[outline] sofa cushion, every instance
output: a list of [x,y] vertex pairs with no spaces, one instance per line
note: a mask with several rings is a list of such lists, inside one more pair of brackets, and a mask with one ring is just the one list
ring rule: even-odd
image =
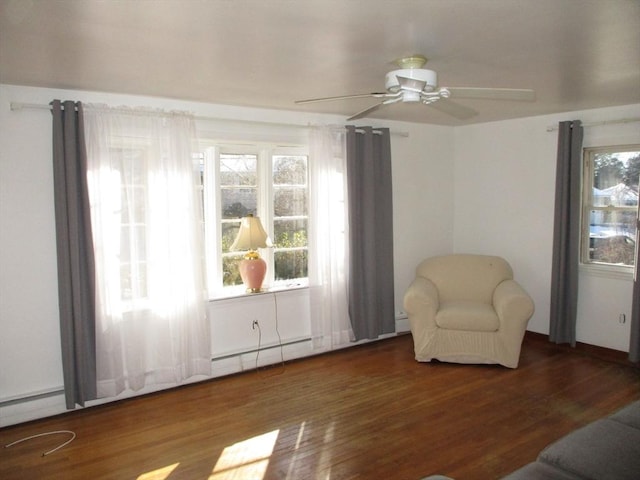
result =
[[491,305],[483,303],[467,301],[451,301],[440,305],[440,308],[435,317],[436,324],[442,329],[483,332],[496,332],[499,328],[499,320],[495,311]]
[[640,430],[634,428],[619,422],[606,418],[594,422],[575,431],[547,447],[540,453],[538,460],[552,466],[586,479],[603,480],[637,480],[640,469]]
[[611,419],[635,428],[640,430],[640,401],[636,401],[620,410],[609,417]]
[[504,477],[503,480],[581,480],[581,477],[565,472],[554,467],[541,462],[532,462]]

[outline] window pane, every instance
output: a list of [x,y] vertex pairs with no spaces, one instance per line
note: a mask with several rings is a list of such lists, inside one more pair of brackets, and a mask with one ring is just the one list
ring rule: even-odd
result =
[[640,152],[609,152],[605,153],[595,153],[593,159],[593,187],[594,205],[629,206],[638,206],[638,187],[640,172]]
[[593,188],[593,206],[613,206],[618,207],[637,206],[638,202],[638,195],[637,186],[628,186],[621,182],[613,186],[603,189]]
[[221,241],[222,248],[222,252],[226,253],[230,252],[230,247],[234,241],[238,233],[240,225],[240,220],[232,222],[223,222],[221,227],[222,237],[222,243]]
[[636,211],[613,211],[591,210],[590,217],[589,256],[590,260],[597,262],[634,266],[635,244],[636,239],[635,228]]
[[276,280],[285,280],[308,277],[307,268],[307,250],[306,250],[282,251],[275,251],[274,256],[275,270],[274,275]]
[[121,189],[121,219],[122,223],[144,223],[146,218],[146,200],[145,196],[146,192],[146,187],[142,186],[126,186]]
[[307,247],[307,219],[301,219],[294,220],[284,219],[276,219],[274,222],[274,237],[273,241],[276,248],[284,248]]
[[257,183],[257,156],[246,154],[220,154],[220,182],[221,186],[251,186],[255,187]]
[[111,151],[113,158],[120,162],[120,167],[121,173],[126,182],[127,185],[145,185],[147,178],[147,165],[146,163],[147,153],[144,149],[138,148],[112,148]]
[[245,154],[220,154],[221,215],[223,219],[227,219],[240,218],[250,213],[255,214],[257,203],[257,156]]
[[257,204],[257,188],[223,188],[221,191],[221,213],[223,219],[231,219],[240,218],[250,213],[255,215]]
[[301,216],[307,214],[307,190],[299,187],[274,187],[274,217],[291,216]]
[[239,272],[239,263],[243,256],[242,254],[237,255],[223,256],[222,260],[223,266],[223,286],[231,286],[240,285],[243,283]]
[[141,299],[147,297],[147,280],[146,275],[147,271],[146,267],[146,263],[139,263],[127,264],[121,264],[120,272],[121,288],[121,296],[122,300],[128,300]]
[[273,181],[274,185],[307,185],[307,157],[299,155],[290,156],[276,155],[273,158]]
[[144,225],[121,225],[120,234],[120,258],[121,262],[130,262],[132,258],[137,260],[146,261],[146,229]]

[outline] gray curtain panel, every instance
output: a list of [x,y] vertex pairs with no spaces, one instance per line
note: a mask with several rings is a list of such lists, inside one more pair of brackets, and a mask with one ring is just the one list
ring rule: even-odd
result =
[[69,101],[54,100],[52,104],[53,124],[53,159],[58,275],[59,305],[62,357],[66,407],[72,410],[77,404],[84,407],[84,402],[96,398],[95,302],[95,273],[87,181],[87,166],[82,114],[82,105]]
[[558,344],[568,343],[575,347],[578,291],[578,277],[580,230],[581,169],[583,129],[579,120],[560,122],[559,126],[557,160],[552,268],[550,318],[550,327],[549,340]]
[[374,339],[381,335],[395,332],[394,293],[392,190],[391,152],[389,130],[347,126],[347,173],[349,210],[350,250],[349,279],[349,313],[355,340]]
[[640,210],[639,210],[637,219],[636,254],[635,276],[634,277],[631,322],[629,360],[636,363],[640,362]]

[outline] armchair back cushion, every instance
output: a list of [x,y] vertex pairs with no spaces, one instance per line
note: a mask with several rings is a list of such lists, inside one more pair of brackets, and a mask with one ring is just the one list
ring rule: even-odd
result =
[[479,302],[491,305],[493,294],[498,284],[505,280],[513,279],[513,272],[508,262],[501,257],[493,256],[464,254],[428,258],[419,264],[416,271],[416,275],[429,279],[437,287],[440,303],[448,303],[454,301]]

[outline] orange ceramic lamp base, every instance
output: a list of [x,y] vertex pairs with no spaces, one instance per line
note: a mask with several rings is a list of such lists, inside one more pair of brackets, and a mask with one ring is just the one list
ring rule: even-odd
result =
[[258,256],[257,252],[249,252],[239,264],[239,271],[244,284],[246,287],[248,293],[256,293],[261,291],[262,283],[266,273],[266,262]]

